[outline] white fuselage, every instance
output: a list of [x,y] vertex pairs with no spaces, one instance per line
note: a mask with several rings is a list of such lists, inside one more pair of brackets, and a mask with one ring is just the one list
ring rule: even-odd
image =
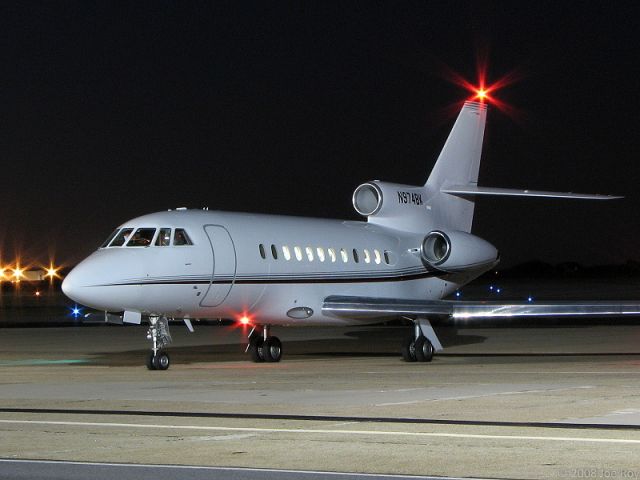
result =
[[[365,222],[361,222],[197,210],[177,210],[141,216],[125,223],[119,228],[156,229],[150,246],[111,246],[99,249],[74,268],[62,285],[66,294],[79,303],[101,310],[115,312],[128,311],[179,318],[214,318],[237,319],[245,315],[262,324],[347,324],[357,321],[323,315],[322,305],[325,298],[332,295],[417,299],[440,299],[479,275],[486,269],[454,275],[432,270],[423,261],[418,251],[424,234],[405,232]],[[155,245],[161,228],[185,229],[193,245]]]

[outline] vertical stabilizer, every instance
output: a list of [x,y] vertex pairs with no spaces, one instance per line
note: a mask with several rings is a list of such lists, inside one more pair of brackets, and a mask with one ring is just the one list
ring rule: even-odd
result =
[[442,226],[470,233],[474,210],[474,204],[473,200],[440,192],[450,186],[477,186],[478,176],[487,111],[487,105],[483,103],[467,101],[465,102],[425,185],[428,202],[432,209],[432,213],[438,224]]

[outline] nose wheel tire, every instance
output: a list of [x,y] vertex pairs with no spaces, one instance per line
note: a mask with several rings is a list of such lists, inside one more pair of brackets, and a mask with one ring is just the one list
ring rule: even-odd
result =
[[167,370],[170,365],[170,359],[169,355],[165,352],[160,351],[155,354],[152,351],[147,357],[146,365],[149,370]]

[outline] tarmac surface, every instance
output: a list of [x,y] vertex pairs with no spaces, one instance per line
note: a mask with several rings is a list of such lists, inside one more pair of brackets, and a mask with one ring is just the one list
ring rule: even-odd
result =
[[[175,344],[169,349],[173,364],[168,371],[148,371],[143,364],[147,346],[144,326],[84,326],[60,328],[6,328],[0,330],[0,458],[83,462],[98,475],[101,463],[249,468],[254,475],[223,478],[286,478],[273,470],[410,475],[499,478],[640,478],[640,325],[533,328],[463,328],[439,330],[447,350],[428,364],[401,362],[397,346],[408,331],[406,327],[310,328],[273,328],[284,344],[284,360],[277,364],[251,364],[243,352],[242,331],[229,326],[197,326],[194,335],[179,325],[171,326]],[[56,479],[56,470],[34,463],[30,475]],[[1,478],[28,478],[8,465],[0,462]],[[124,474],[111,471],[111,477],[133,478]],[[295,471],[292,478],[327,478],[307,477]]]
[[178,478],[186,480],[327,480],[443,480],[447,477],[407,476],[339,473],[275,469],[259,469],[212,467],[99,463],[84,462],[0,460],[0,470],[5,480],[23,480],[37,478],[43,478],[61,480],[111,480],[115,478],[122,480],[161,480]]

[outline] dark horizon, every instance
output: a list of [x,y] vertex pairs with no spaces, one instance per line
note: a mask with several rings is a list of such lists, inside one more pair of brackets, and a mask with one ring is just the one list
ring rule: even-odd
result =
[[639,235],[637,182],[640,177],[635,141],[639,124],[637,110],[638,47],[636,6],[494,4],[474,2],[453,7],[423,2],[395,4],[303,4],[293,7],[252,2],[216,3],[141,2],[118,4],[95,2],[5,2],[0,8],[4,68],[0,93],[3,186],[0,205],[0,262],[8,265],[18,253],[24,262],[73,264],[97,248],[114,227],[137,215],[183,206],[360,220],[351,205],[351,193],[361,183],[373,179],[409,184],[423,184],[469,91],[450,81],[449,69],[475,83],[478,57],[487,57],[489,84],[510,73],[517,80],[493,95],[515,109],[509,114],[490,107],[479,184],[488,186],[625,195],[625,200],[599,202],[529,199],[479,199],[472,231],[500,249],[504,268],[534,259],[549,263],[616,264],[640,260],[636,245]]

